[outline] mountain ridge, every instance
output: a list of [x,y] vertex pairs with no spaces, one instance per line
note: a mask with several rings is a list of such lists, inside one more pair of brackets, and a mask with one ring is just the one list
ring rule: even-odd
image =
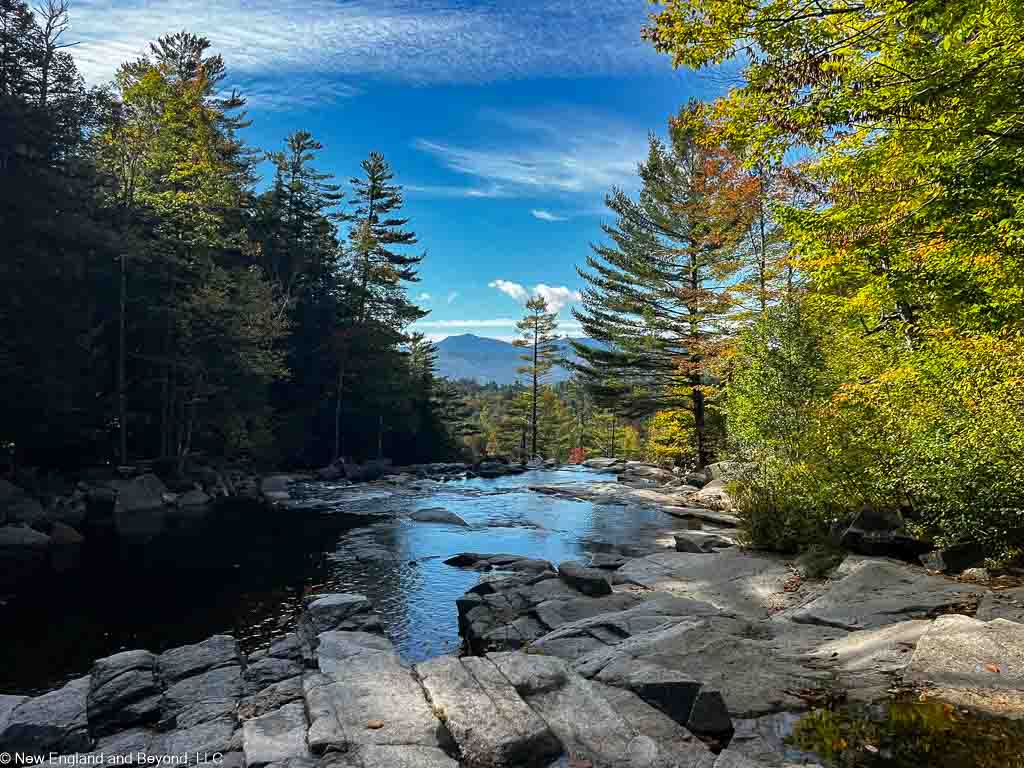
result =
[[[524,376],[515,370],[525,363],[519,357],[525,352],[509,342],[468,333],[448,337],[435,344],[438,351],[436,370],[438,375],[451,379],[469,379],[479,383],[514,384],[517,379],[524,380]],[[572,361],[578,360],[571,346],[569,337],[562,337],[558,344],[561,355]],[[549,378],[550,383],[562,382],[571,376],[571,371],[562,366],[555,366]],[[571,339],[580,343],[593,344],[598,343],[584,337]]]

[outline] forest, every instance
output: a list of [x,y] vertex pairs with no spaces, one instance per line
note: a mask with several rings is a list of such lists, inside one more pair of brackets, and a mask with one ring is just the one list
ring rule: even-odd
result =
[[[6,394],[0,406],[0,441],[12,464],[73,465],[83,461],[244,454],[272,464],[318,466],[340,456],[388,456],[399,462],[488,454],[570,460],[607,453],[688,467],[735,459],[744,468],[732,489],[751,542],[791,552],[826,539],[834,526],[864,508],[892,510],[942,546],[973,539],[997,559],[1020,555],[1024,532],[1024,6],[986,2],[662,0],[654,3],[642,37],[677,67],[735,73],[726,96],[686,105],[654,136],[638,172],[638,194],[609,190],[604,232],[578,273],[585,287],[574,315],[596,346],[576,345],[575,378],[555,387],[544,382],[554,363],[555,316],[538,296],[527,304],[517,332],[524,359],[521,385],[503,388],[444,381],[433,374],[433,345],[410,328],[424,313],[408,296],[424,254],[403,208],[402,188],[383,156],[371,152],[345,184],[317,169],[318,139],[298,130],[269,152],[244,144],[245,96],[221,91],[228,67],[205,39],[182,31],[158,38],[146,56],[122,64],[109,88],[86,88],[61,40],[68,8],[56,0],[34,15],[21,1],[0,0],[0,164],[5,252],[0,268],[0,361]],[[261,187],[256,169],[269,163],[273,177]]]
[[[458,447],[446,420],[459,409],[433,381],[431,347],[407,327],[425,314],[407,295],[424,255],[403,211],[403,194],[386,159],[376,152],[353,164],[353,178],[345,185],[316,169],[321,144],[306,131],[295,131],[269,152],[246,145],[239,134],[247,125],[244,95],[223,90],[228,67],[207,39],[182,31],[154,40],[147,55],[121,65],[109,87],[86,87],[62,36],[69,23],[67,3],[54,0],[33,12],[26,3],[4,0],[0,4],[0,108],[4,117],[0,164],[5,249],[0,267],[0,362],[5,388],[0,410],[0,448],[11,466],[73,467],[154,459],[181,465],[188,457],[237,455],[268,465],[321,466],[340,456],[411,461],[457,455]],[[271,178],[260,189],[258,171],[269,166]]]

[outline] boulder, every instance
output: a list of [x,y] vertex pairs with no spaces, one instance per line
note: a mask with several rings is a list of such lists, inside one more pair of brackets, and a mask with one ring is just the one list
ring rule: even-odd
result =
[[134,726],[157,722],[160,716],[162,689],[156,674],[156,655],[144,650],[124,651],[99,660],[94,663],[90,677],[91,681],[88,697],[88,716],[90,732],[99,736],[108,735]]
[[500,768],[510,766],[545,765],[562,751],[561,746],[548,727],[523,701],[512,686],[488,659],[440,657],[416,666],[416,671],[434,711],[443,721],[459,747],[463,762],[469,768]]
[[626,556],[612,553],[601,553],[592,554],[590,565],[591,568],[597,568],[605,570],[617,570],[627,563],[629,559]]
[[166,528],[163,496],[168,490],[161,480],[154,474],[145,474],[127,481],[115,481],[114,486],[117,491],[117,498],[114,511],[114,520],[117,532],[121,537],[152,537],[162,532]]
[[949,574],[957,574],[967,569],[981,565],[985,561],[986,553],[979,544],[972,542],[964,542],[920,555],[920,561],[926,569]]
[[625,466],[625,460],[616,458],[597,457],[588,459],[582,461],[583,467],[599,470],[606,471]]
[[3,734],[12,713],[19,705],[29,700],[29,696],[11,695],[0,694],[0,734]]
[[795,622],[816,624],[850,630],[873,628],[909,619],[924,618],[956,610],[965,605],[974,606],[986,590],[981,586],[955,583],[905,564],[890,560],[866,559],[844,563],[819,597],[787,615]]
[[157,658],[157,665],[161,678],[168,684],[172,684],[184,678],[193,676],[222,666],[241,665],[241,656],[237,641],[233,637],[225,635],[217,635],[198,643],[167,650]]
[[667,505],[662,508],[667,514],[687,520],[698,520],[704,523],[725,527],[737,527],[741,521],[734,515],[701,507]]
[[254,694],[247,696],[241,700],[237,712],[238,718],[243,721],[263,715],[280,708],[287,704],[302,700],[303,693],[301,676],[295,676],[268,686]]
[[609,575],[600,569],[589,568],[576,561],[564,561],[559,566],[558,572],[562,580],[584,594],[595,597],[611,594],[612,590]]
[[50,537],[33,529],[19,525],[0,526],[0,587],[12,587],[25,580],[47,564]]
[[254,768],[265,765],[293,759],[310,758],[311,756],[306,740],[307,719],[303,703],[294,702],[261,716],[247,720],[243,726],[243,743],[246,766]]
[[346,622],[365,620],[373,615],[371,604],[365,596],[357,594],[341,593],[328,595],[316,598],[307,606],[304,615],[304,621],[310,625],[316,635],[322,632],[338,628]]
[[975,618],[984,621],[990,621],[997,618],[1001,618],[1020,623],[1024,623],[1024,586],[1011,589],[987,592],[983,595]]
[[46,756],[53,752],[64,754],[89,751],[93,745],[88,733],[87,708],[87,695],[91,679],[87,676],[73,681],[59,689],[21,702],[8,715],[6,724],[0,732],[0,752],[17,752]]
[[898,512],[890,510],[877,510],[866,506],[856,516],[842,536],[841,543],[846,548],[864,555],[890,557],[908,560],[913,560],[931,548],[930,544],[916,539],[906,532],[903,519]]
[[245,670],[244,677],[247,691],[258,691],[270,685],[301,674],[304,668],[303,663],[299,660],[278,658],[267,656],[255,661],[250,661]]
[[727,548],[735,545],[734,541],[718,534],[694,531],[675,535],[675,548],[677,552],[686,552],[700,554],[712,553],[719,548]]
[[411,519],[418,522],[431,523],[438,523],[454,525],[466,527],[468,524],[463,518],[441,507],[431,507],[417,510],[411,515]]
[[703,471],[692,471],[683,474],[680,478],[684,484],[693,487],[694,491],[699,490],[709,482],[708,475]]
[[954,704],[977,707],[995,714],[1012,714],[1018,717],[1024,710],[1024,625],[1004,619],[996,619],[986,622],[961,615],[948,615],[937,618],[921,637],[904,675],[904,681],[932,687],[933,694]]
[[734,509],[734,504],[732,499],[727,490],[727,479],[713,479],[692,496],[695,502],[712,509],[727,511]]
[[636,479],[650,481],[659,484],[664,484],[676,479],[676,477],[671,471],[656,466],[637,463],[628,461],[624,468],[619,475],[619,481],[627,481]]

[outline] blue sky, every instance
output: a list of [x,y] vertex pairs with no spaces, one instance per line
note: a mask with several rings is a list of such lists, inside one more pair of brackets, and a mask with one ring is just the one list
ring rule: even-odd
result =
[[719,76],[678,71],[639,39],[649,6],[646,0],[268,0],[74,0],[71,9],[75,59],[89,82],[106,82],[121,61],[136,57],[155,36],[182,28],[209,37],[228,65],[229,79],[250,99],[248,141],[264,149],[276,149],[291,130],[308,129],[325,147],[319,166],[346,182],[370,150],[382,151],[406,189],[407,212],[427,254],[413,295],[432,312],[419,328],[436,339],[463,332],[508,339],[527,295],[538,290],[561,309],[562,333],[578,334],[568,311],[583,285],[575,271],[601,233],[604,194],[613,186],[634,189],[636,163],[644,156],[648,132],[662,133],[667,120],[689,97],[710,98],[725,88]]

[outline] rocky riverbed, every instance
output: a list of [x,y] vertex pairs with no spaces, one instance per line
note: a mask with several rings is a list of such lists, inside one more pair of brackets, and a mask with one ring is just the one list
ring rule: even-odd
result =
[[[0,750],[37,754],[184,755],[193,763],[217,752],[231,765],[343,768],[529,765],[734,768],[826,764],[783,738],[835,702],[885,703],[898,691],[961,718],[983,717],[1010,724],[995,749],[1012,747],[1024,710],[1024,589],[1009,580],[976,583],[889,558],[850,554],[823,579],[807,579],[796,562],[739,548],[724,499],[707,508],[676,477],[647,484],[640,468],[622,481],[533,483],[533,498],[559,503],[604,506],[622,515],[658,513],[676,527],[667,537],[664,530],[636,551],[591,549],[577,559],[557,559],[526,547],[504,552],[468,548],[429,562],[468,585],[455,602],[463,651],[412,660],[391,641],[388,615],[359,593],[307,594],[298,623],[263,650],[245,654],[235,639],[224,635],[159,653],[132,649],[96,661],[88,673],[53,691],[32,697],[0,696]],[[442,513],[414,490],[423,479],[412,476],[391,481],[399,497],[415,499],[402,524],[455,532],[445,543],[487,543],[485,521],[448,503]],[[309,509],[317,498],[354,491],[337,488],[315,492],[289,480],[277,502]],[[888,746],[865,741],[862,765],[953,765],[933,756],[915,763],[885,762]],[[354,547],[365,563],[395,562],[391,551],[369,536]],[[385,482],[360,488],[363,493],[385,492]]]

